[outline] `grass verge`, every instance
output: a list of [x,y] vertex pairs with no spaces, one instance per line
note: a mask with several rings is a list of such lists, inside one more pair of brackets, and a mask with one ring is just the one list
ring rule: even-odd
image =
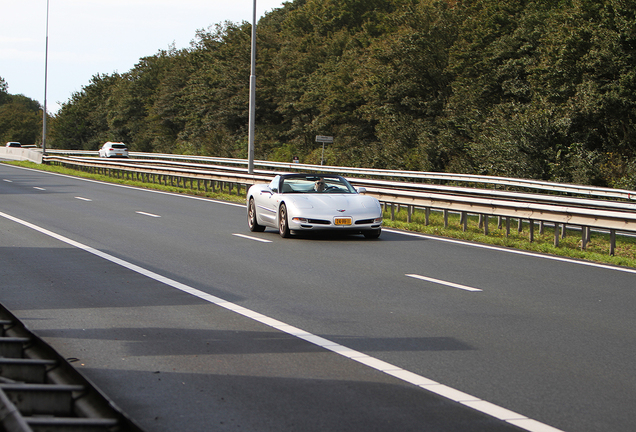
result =
[[[416,232],[436,236],[445,237],[541,253],[614,265],[636,268],[636,238],[621,236],[617,236],[615,255],[609,256],[610,242],[608,233],[592,232],[590,241],[585,250],[581,250],[581,231],[573,228],[567,228],[565,237],[560,238],[558,247],[554,247],[554,228],[546,225],[543,233],[539,234],[538,223],[534,231],[534,241],[530,243],[528,221],[524,222],[521,232],[517,230],[517,220],[513,221],[515,228],[510,230],[510,235],[506,236],[505,227],[499,228],[496,216],[489,218],[489,234],[485,236],[476,216],[470,216],[466,232],[462,228],[458,214],[449,214],[448,227],[444,227],[442,212],[431,211],[428,225],[426,225],[424,211],[416,209],[412,215],[411,222],[407,222],[407,213],[404,209],[395,213],[394,220],[391,220],[390,212],[384,212],[384,227]],[[243,192],[237,195],[235,191],[206,191],[182,187],[164,185],[133,180],[120,179],[57,166],[27,162],[5,162],[13,165],[102,181],[170,192],[202,196],[220,200],[244,203],[245,197]]]

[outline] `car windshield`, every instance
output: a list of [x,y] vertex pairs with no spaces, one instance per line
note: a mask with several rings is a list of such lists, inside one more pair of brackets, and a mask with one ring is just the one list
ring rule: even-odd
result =
[[355,189],[343,178],[335,176],[327,176],[308,175],[304,176],[294,176],[284,178],[281,188],[281,193],[325,193],[329,194],[356,193]]

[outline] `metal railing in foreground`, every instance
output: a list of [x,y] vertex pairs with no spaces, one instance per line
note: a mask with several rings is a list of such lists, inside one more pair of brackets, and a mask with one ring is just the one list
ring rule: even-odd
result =
[[5,307],[0,304],[0,430],[16,432],[55,431],[96,432],[96,431],[143,432],[141,428],[116,407],[114,403],[73,367],[68,360],[63,357],[44,341],[33,333]]
[[[488,217],[492,216],[506,219],[507,235],[509,235],[510,218],[530,222],[530,241],[534,241],[534,227],[537,222],[542,232],[545,221],[555,225],[553,243],[557,246],[568,225],[581,226],[581,248],[585,248],[590,239],[590,228],[606,230],[610,233],[610,255],[615,253],[617,232],[636,232],[636,204],[618,201],[592,200],[523,193],[514,193],[489,189],[462,188],[414,183],[381,181],[355,177],[348,178],[355,187],[366,187],[366,193],[379,199],[386,207],[390,206],[392,216],[396,207],[407,206],[409,220],[414,208],[422,208],[428,213],[432,209],[444,212],[445,226],[448,219],[448,212],[459,212],[462,225],[465,231],[469,213],[483,217],[484,234],[488,234]],[[107,160],[94,158],[70,157],[47,155],[44,161],[113,176],[151,183],[186,187],[189,180],[191,189],[201,190],[215,189],[218,185],[229,185],[230,192],[236,185],[236,193],[240,195],[242,186],[247,187],[256,183],[268,183],[277,172],[257,170],[255,174],[248,174],[246,169],[206,164],[173,164],[144,160]]]

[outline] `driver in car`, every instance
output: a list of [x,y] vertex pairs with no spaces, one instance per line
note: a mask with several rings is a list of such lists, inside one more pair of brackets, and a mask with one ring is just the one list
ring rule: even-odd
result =
[[323,192],[325,188],[325,183],[323,178],[318,178],[320,179],[316,180],[314,188],[316,192]]

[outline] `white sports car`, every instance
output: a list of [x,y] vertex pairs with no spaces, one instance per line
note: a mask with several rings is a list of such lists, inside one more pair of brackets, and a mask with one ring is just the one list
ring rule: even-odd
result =
[[379,201],[372,197],[358,194],[365,191],[362,187],[358,192],[345,178],[336,175],[314,174],[279,174],[268,184],[254,184],[247,192],[247,210],[248,226],[251,231],[263,231],[267,227],[277,228],[282,237],[288,237],[295,232],[328,230],[362,234],[367,238],[377,238],[381,235],[382,211]]

